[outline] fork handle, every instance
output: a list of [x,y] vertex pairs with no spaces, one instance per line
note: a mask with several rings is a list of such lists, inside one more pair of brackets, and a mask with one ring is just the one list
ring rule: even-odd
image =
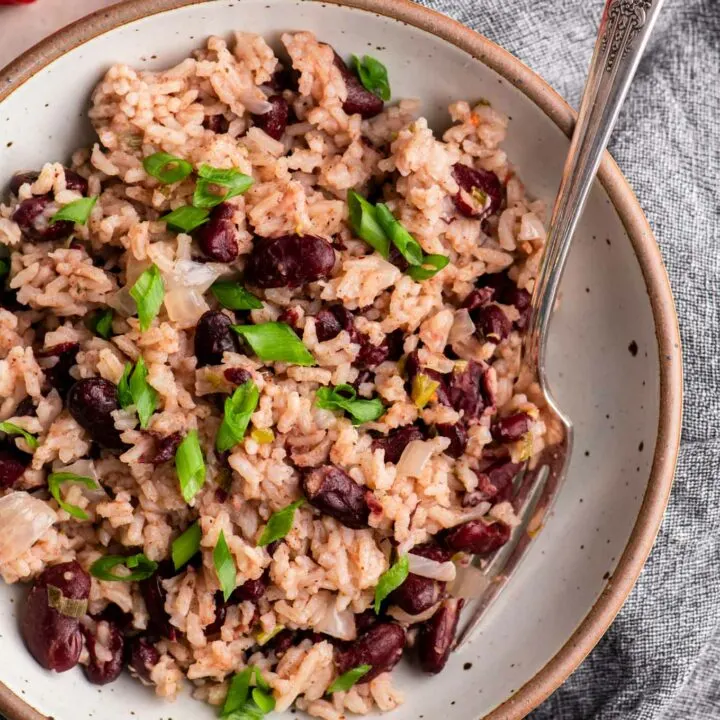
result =
[[550,222],[544,257],[537,276],[532,300],[530,321],[524,343],[524,357],[530,368],[537,371],[544,385],[544,355],[549,323],[573,235],[620,110],[664,0],[607,0],[602,18],[576,125]]

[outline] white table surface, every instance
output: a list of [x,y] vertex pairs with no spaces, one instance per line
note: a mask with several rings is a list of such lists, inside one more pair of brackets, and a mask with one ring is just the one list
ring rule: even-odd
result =
[[115,4],[117,0],[37,0],[32,5],[0,6],[0,68],[5,66],[24,51],[55,31],[93,11]]

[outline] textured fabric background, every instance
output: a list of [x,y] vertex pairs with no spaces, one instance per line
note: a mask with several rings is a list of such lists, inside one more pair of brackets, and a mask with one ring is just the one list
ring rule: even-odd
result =
[[[670,275],[681,323],[686,381],[686,411],[678,472],[669,510],[648,564],[628,602],[601,643],[574,675],[530,718],[534,720],[719,720],[720,712],[720,260],[720,0],[667,0],[612,140],[611,151],[629,179],[657,235]],[[603,4],[600,0],[425,0],[425,4],[456,18],[510,50],[543,77],[577,108]],[[14,22],[22,41],[0,52],[0,66],[48,31],[92,9],[111,4],[111,0],[41,0],[31,8],[0,8],[3,31]]]
[[[670,506],[653,553],[631,597],[603,640],[582,666],[542,707],[531,715],[532,720],[719,720],[720,711],[720,199],[720,0],[667,0],[609,148],[631,183],[659,241],[674,290],[684,346],[686,401],[682,451]],[[457,19],[505,47],[530,66],[577,108],[603,4],[602,0],[424,0],[426,4]]]

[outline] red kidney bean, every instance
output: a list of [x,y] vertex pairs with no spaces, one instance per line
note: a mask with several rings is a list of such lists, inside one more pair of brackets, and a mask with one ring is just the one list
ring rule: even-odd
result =
[[461,421],[453,424],[437,424],[435,428],[438,435],[450,439],[450,445],[443,451],[449,456],[455,458],[460,458],[464,453],[468,443],[468,432],[465,426]]
[[410,551],[411,554],[417,555],[434,561],[440,563],[450,561],[454,553],[453,551],[433,543],[425,543],[413,547]]
[[380,621],[378,616],[371,607],[361,613],[355,614],[355,623],[358,636],[363,634],[366,632]]
[[482,338],[491,342],[499,343],[509,335],[511,328],[511,323],[502,309],[496,305],[486,305],[477,312],[476,327]]
[[27,183],[34,183],[39,176],[39,172],[35,171],[29,171],[31,172],[16,173],[12,176],[9,185],[9,189],[11,193],[17,196],[21,186]]
[[392,622],[381,622],[372,626],[353,643],[338,651],[336,655],[336,663],[340,674],[360,665],[369,665],[373,668],[357,682],[361,684],[366,683],[383,673],[389,671],[398,663],[402,656],[406,638],[405,632],[401,626]]
[[148,637],[143,635],[140,635],[129,639],[128,666],[133,675],[148,683],[152,681],[150,675],[152,670],[159,661],[161,655]]
[[91,616],[96,621],[106,621],[117,626],[117,627],[123,635],[132,630],[132,625],[133,617],[132,613],[127,613],[121,610],[119,606],[113,603],[109,603],[100,614]]
[[292,647],[296,639],[296,631],[291,630],[286,628],[275,636],[264,646],[264,650],[274,652],[276,657],[278,658],[282,657],[289,648]]
[[520,316],[514,323],[518,329],[523,330],[526,328],[530,316],[531,308],[531,295],[527,290],[514,287],[508,294],[507,299],[507,303],[513,305],[518,309]]
[[359,485],[346,473],[341,469],[331,465],[325,465],[311,470],[304,475],[302,481],[303,490],[310,504],[325,514],[329,515],[348,527],[358,529],[367,528],[370,511],[366,498],[367,488]]
[[495,288],[491,287],[475,288],[466,298],[463,302],[462,307],[469,310],[471,312],[480,308],[492,301],[494,299],[496,292]]
[[253,378],[250,372],[242,368],[236,367],[224,369],[224,378],[235,385],[241,385]]
[[510,499],[512,492],[512,486],[513,480],[523,465],[500,459],[481,471],[475,471],[478,478],[478,487],[472,492],[467,494],[463,500],[463,506],[475,506],[483,501],[499,502]]
[[481,380],[481,392],[486,408],[494,408],[497,403],[497,379],[495,374],[488,369],[483,372]]
[[448,403],[458,412],[463,412],[466,420],[479,417],[483,413],[484,405],[480,384],[484,371],[481,365],[473,360],[469,360],[467,364],[449,374],[447,381],[447,391]]
[[261,577],[256,579],[247,581],[235,589],[230,597],[229,601],[233,603],[237,603],[245,601],[257,602],[262,598],[266,591],[269,584],[269,580],[265,572]]
[[511,528],[500,520],[488,525],[481,520],[472,520],[447,530],[444,536],[444,542],[447,547],[455,551],[460,551],[475,554],[481,554],[488,553],[499,548],[507,542],[511,533]]
[[234,208],[227,203],[221,203],[213,209],[209,222],[201,225],[195,233],[196,240],[204,254],[209,258],[217,262],[230,263],[238,257],[239,249],[237,238],[237,229],[232,219]]
[[425,577],[410,573],[402,585],[390,594],[387,598],[391,605],[396,605],[406,612],[411,615],[417,615],[427,610],[438,602],[442,596],[445,584]]
[[419,662],[424,672],[436,674],[442,670],[447,662],[454,640],[463,603],[463,599],[446,599],[433,617],[421,625],[416,644]]
[[280,92],[284,90],[290,90],[297,93],[300,73],[292,67],[285,68],[281,66],[273,75],[270,81],[267,83],[268,87],[276,92]]
[[269,97],[268,100],[272,107],[267,113],[251,115],[255,125],[261,129],[268,135],[274,139],[279,141],[282,137],[285,131],[288,122],[289,110],[288,104],[281,94],[276,94]]
[[167,436],[156,438],[155,442],[155,446],[153,451],[143,456],[140,461],[144,463],[160,464],[168,461],[174,458],[176,450],[183,438],[182,433],[178,431]]
[[496,420],[491,427],[491,433],[494,440],[498,442],[513,442],[519,440],[530,430],[531,420],[530,416],[524,412],[520,412]]
[[390,352],[390,348],[385,338],[380,345],[373,345],[366,334],[361,334],[359,337],[361,347],[353,363],[353,366],[364,369],[373,368],[388,359]]
[[412,441],[425,439],[422,432],[415,424],[398,428],[389,432],[387,436],[375,438],[372,443],[372,450],[380,449],[384,449],[385,453],[384,458],[386,462],[395,463],[399,462],[401,456],[407,445]]
[[83,645],[82,635],[78,618],[65,615],[49,605],[48,586],[58,588],[65,598],[75,600],[87,600],[90,592],[90,577],[76,561],[72,561],[47,568],[36,579],[21,610],[22,614],[20,626],[23,638],[30,652],[40,665],[47,669],[63,672],[75,666],[79,659]]
[[503,196],[503,188],[498,177],[493,172],[480,169],[475,169],[457,162],[453,167],[453,175],[461,190],[471,195],[474,189],[478,189],[487,195],[490,200],[488,207],[484,210],[477,207],[459,192],[454,199],[456,207],[461,214],[470,217],[486,217],[497,212],[502,204]]
[[68,393],[67,404],[68,409],[73,418],[86,430],[93,440],[105,448],[114,449],[122,449],[124,445],[120,438],[119,431],[115,428],[112,412],[119,408],[116,385],[102,378],[94,377],[80,380],[73,385]]
[[36,411],[34,403],[32,397],[27,396],[19,403],[15,411],[14,415],[18,417],[28,416],[32,417],[36,417]]
[[22,476],[26,468],[30,463],[31,458],[14,447],[9,447],[5,448],[0,448],[0,490],[10,489],[15,485]]
[[65,342],[53,346],[44,350],[36,352],[36,357],[41,358],[57,358],[53,366],[44,368],[44,373],[46,378],[52,387],[56,388],[61,395],[65,394],[75,381],[70,374],[70,370],[76,363],[76,359],[79,348],[79,343],[71,342]]
[[206,116],[203,121],[203,127],[217,134],[224,134],[228,132],[229,126],[228,120],[221,114],[218,114],[210,116]]
[[140,582],[139,587],[147,608],[149,616],[148,630],[172,641],[177,640],[177,629],[170,623],[170,619],[165,609],[166,592],[162,584],[162,580],[174,575],[175,571],[171,563],[161,563],[156,574]]
[[379,114],[383,111],[384,104],[381,98],[364,88],[357,76],[351,71],[339,55],[335,52],[334,59],[335,65],[339,69],[345,83],[347,94],[346,100],[343,104],[343,110],[350,115],[355,114],[359,114],[365,119],[373,117]]
[[[121,674],[123,667],[124,641],[122,634],[115,624],[107,621],[98,621],[94,633],[87,628],[82,628],[89,655],[89,662],[84,668],[85,675],[91,683],[101,685],[107,684],[116,680]],[[102,646],[102,651],[98,657],[98,645]],[[110,654],[109,659],[103,659],[106,653]]]
[[233,323],[229,317],[220,311],[207,311],[200,318],[196,327],[194,344],[198,367],[221,364],[223,352],[237,352],[239,348],[236,337],[231,328]]
[[17,223],[22,233],[27,239],[41,241],[57,241],[62,240],[70,236],[74,229],[74,222],[63,220],[50,224],[50,218],[44,214],[48,207],[53,201],[49,195],[43,195],[26,199],[17,206],[12,216],[13,221]]
[[207,637],[220,633],[226,617],[226,610],[227,606],[224,600],[223,591],[217,591],[214,596],[215,612],[215,620],[203,630],[205,635]]
[[387,334],[383,343],[388,346],[388,353],[387,360],[398,361],[402,356],[404,352],[404,345],[405,335],[402,330],[398,329]]
[[292,234],[274,238],[257,238],[248,258],[245,273],[246,281],[261,288],[288,287],[297,287],[311,282],[329,277],[335,263],[335,253],[330,243],[323,238],[308,234],[303,235]]
[[333,305],[328,308],[322,310],[315,316],[316,334],[320,343],[335,338],[342,330],[348,332],[351,342],[360,342],[360,336],[355,327],[353,314],[342,305]]
[[86,196],[88,192],[88,181],[83,177],[74,171],[64,167],[65,174],[66,188],[79,193]]
[[[66,188],[84,195],[88,193],[88,185],[87,180],[74,171],[64,167],[66,184]],[[26,183],[33,183],[39,178],[39,172],[35,171],[14,174],[10,182],[10,192],[17,195],[21,186]]]

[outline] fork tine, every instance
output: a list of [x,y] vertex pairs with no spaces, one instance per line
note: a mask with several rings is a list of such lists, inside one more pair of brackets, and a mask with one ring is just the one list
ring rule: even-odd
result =
[[[535,513],[547,484],[547,479],[550,474],[548,466],[544,465],[535,472],[524,471],[522,478],[517,483],[516,499],[520,505],[517,514],[519,521],[507,543],[496,552],[483,571],[486,582],[485,589],[476,603],[472,614],[460,631],[455,646],[456,650],[466,645],[492,601],[506,583],[512,571],[526,551],[531,539],[528,533],[528,528],[535,517]],[[539,514],[543,513],[542,506]]]

